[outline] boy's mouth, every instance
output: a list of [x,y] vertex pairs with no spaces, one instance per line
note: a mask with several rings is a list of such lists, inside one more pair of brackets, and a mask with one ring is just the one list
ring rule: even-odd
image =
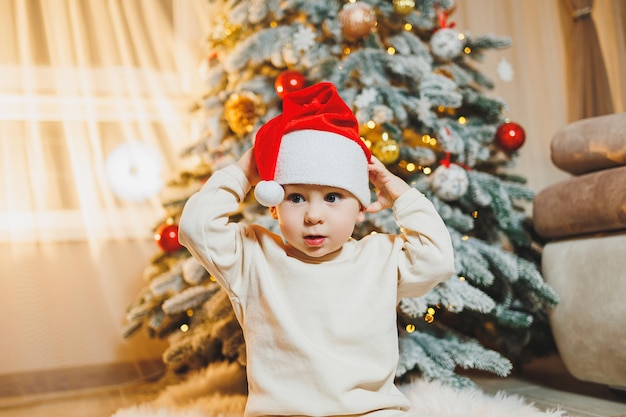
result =
[[304,237],[304,240],[308,246],[320,246],[324,243],[325,239],[325,236],[317,235],[310,235]]

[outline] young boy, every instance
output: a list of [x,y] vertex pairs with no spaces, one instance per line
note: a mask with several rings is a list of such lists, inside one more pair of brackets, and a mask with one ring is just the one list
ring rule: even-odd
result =
[[[246,339],[248,394],[245,416],[301,416],[375,415],[380,417],[407,415],[410,401],[393,385],[398,356],[396,308],[400,298],[421,296],[454,274],[453,250],[446,226],[427,198],[391,172],[373,156],[359,137],[357,121],[332,84],[324,82],[287,95],[283,99],[283,113],[267,123],[258,131],[253,149],[244,154],[237,164],[215,172],[200,191],[188,200],[180,220],[180,241],[202,263],[228,294]],[[235,211],[253,184],[257,201],[269,207],[271,215],[278,220],[282,237],[256,225],[229,222],[229,214]],[[398,235],[372,234],[360,240],[350,238],[356,222],[364,219],[365,212],[373,212],[392,207],[402,233]],[[372,204],[369,180],[377,188],[377,199]]]

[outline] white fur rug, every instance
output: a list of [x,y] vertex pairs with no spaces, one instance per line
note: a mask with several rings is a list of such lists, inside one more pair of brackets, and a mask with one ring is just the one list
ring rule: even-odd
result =
[[[153,401],[121,409],[115,412],[111,417],[242,417],[245,404],[245,376],[241,368],[234,364],[215,364],[197,373],[190,375],[185,381],[165,387]],[[427,382],[419,379],[409,384],[401,386],[402,390],[412,402],[411,412],[417,416],[430,417],[567,417],[562,410],[542,411],[520,397],[500,392],[494,395],[489,395],[477,389],[456,390],[437,382]]]

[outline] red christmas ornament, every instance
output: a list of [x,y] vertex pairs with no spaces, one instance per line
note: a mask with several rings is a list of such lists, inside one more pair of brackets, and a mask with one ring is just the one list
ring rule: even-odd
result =
[[168,253],[172,253],[178,251],[184,247],[179,243],[178,238],[178,225],[165,223],[158,227],[155,233],[154,238],[158,246],[164,251]]
[[519,124],[512,122],[508,122],[499,126],[496,132],[495,138],[498,145],[506,151],[511,152],[518,150],[523,144],[525,140],[525,131]]
[[275,90],[278,96],[282,99],[285,94],[302,89],[306,86],[306,80],[305,76],[301,73],[295,70],[287,70],[278,75],[275,81]]

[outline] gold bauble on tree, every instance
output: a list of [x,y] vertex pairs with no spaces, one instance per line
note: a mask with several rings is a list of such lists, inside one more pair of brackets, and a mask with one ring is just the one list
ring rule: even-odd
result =
[[398,14],[405,16],[410,14],[411,13],[415,10],[415,4],[416,6],[415,0],[393,0],[393,5],[394,11]]
[[358,40],[370,34],[373,28],[376,24],[376,14],[369,4],[361,1],[356,1],[343,6],[338,16],[342,27],[342,35],[349,40],[354,41]]
[[373,155],[378,159],[384,164],[389,164],[393,163],[397,161],[400,155],[400,148],[397,142],[393,139],[388,138],[384,138],[381,140],[373,143],[371,150]]
[[264,114],[266,110],[264,103],[259,96],[249,91],[243,91],[241,92],[232,94],[225,103],[224,108],[224,117],[229,127],[234,133],[240,137],[252,132],[255,124],[258,120],[260,116]]

